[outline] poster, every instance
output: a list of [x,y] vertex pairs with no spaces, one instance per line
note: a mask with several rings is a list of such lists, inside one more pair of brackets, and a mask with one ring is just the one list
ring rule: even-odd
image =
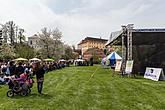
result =
[[132,72],[133,66],[133,60],[130,60],[126,62],[126,67],[125,72],[126,74],[130,74]]
[[122,63],[122,61],[116,61],[115,71],[120,72]]
[[154,81],[165,80],[165,75],[164,77],[163,69],[161,68],[155,68],[147,67],[144,75],[144,78],[154,80]]

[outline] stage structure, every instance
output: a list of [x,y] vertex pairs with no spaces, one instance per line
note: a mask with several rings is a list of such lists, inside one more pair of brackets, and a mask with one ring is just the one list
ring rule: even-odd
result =
[[123,70],[125,69],[125,65],[127,60],[134,60],[133,72],[136,73],[140,72],[140,73],[144,74],[146,67],[156,67],[163,68],[165,72],[165,28],[149,29],[134,29],[133,24],[129,24],[126,26],[122,26],[122,30],[120,31],[112,32],[110,37],[106,45],[107,46],[117,45],[121,45],[122,47],[122,52],[123,66]]

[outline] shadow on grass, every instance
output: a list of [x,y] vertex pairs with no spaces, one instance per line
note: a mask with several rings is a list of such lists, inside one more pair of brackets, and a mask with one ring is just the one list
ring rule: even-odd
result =
[[119,73],[121,74],[116,74],[120,77],[125,78],[138,79],[144,79],[144,76],[135,74],[127,75],[129,74],[123,74]]
[[45,93],[40,94],[36,93],[31,93],[33,94],[30,94],[26,96],[15,95],[12,97],[10,98],[15,99],[23,99],[36,98],[36,99],[39,98],[46,99],[50,99],[54,97],[50,95]]
[[45,93],[40,94],[36,93],[31,94],[27,95],[34,98],[37,97],[38,97],[42,98],[47,99],[53,98],[53,96],[49,94]]

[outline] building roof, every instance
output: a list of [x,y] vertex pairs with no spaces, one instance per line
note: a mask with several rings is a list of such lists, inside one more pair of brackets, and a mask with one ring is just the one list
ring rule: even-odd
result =
[[[152,44],[159,41],[160,43],[161,41],[164,42],[165,40],[165,28],[160,29],[160,28],[155,29],[155,28],[153,29],[134,29],[132,30],[133,38],[133,44],[137,45],[148,44]],[[121,44],[121,36],[123,32],[122,30],[120,31],[112,32],[107,43],[106,42],[106,46],[110,45],[114,43],[116,42],[114,41],[120,41]]]
[[87,37],[85,39],[81,41],[78,45],[79,45],[88,41],[93,41],[106,42],[109,40],[105,39],[100,38],[102,37],[99,38]]
[[33,36],[27,38],[39,38],[35,33]]
[[133,32],[165,32],[165,28],[154,28],[152,29],[133,29]]
[[122,30],[120,31],[112,32],[107,43],[105,44],[106,46],[110,44],[112,43],[110,42],[112,42],[118,38],[120,36],[122,36],[120,35],[124,32]]

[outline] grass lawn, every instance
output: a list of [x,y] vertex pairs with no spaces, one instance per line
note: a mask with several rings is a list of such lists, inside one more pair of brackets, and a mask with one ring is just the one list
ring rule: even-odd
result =
[[[157,82],[140,78],[132,78],[124,77],[124,78],[119,75],[112,77],[112,73],[110,69],[104,69],[100,66],[96,66],[90,67],[70,67],[55,71],[45,74],[45,79],[43,91],[44,95],[38,95],[36,85],[36,83],[32,89],[32,93],[28,96],[24,97],[19,96],[15,96],[11,98],[6,97],[6,93],[9,87],[2,85],[0,88],[0,110],[165,110],[165,82],[161,81]],[[91,74],[97,69],[93,78],[90,79]]]

